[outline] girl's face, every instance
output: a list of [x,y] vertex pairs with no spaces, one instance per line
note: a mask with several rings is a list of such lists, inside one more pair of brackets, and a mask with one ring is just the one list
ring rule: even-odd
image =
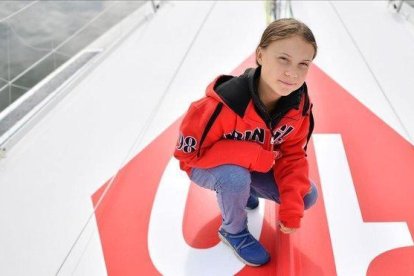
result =
[[286,96],[301,87],[304,82],[314,54],[314,49],[312,45],[299,36],[292,36],[292,37],[272,42],[265,48],[258,48],[257,53],[257,60],[260,65],[262,65],[260,80],[263,84],[263,92],[269,97],[276,99],[280,98],[280,96]]

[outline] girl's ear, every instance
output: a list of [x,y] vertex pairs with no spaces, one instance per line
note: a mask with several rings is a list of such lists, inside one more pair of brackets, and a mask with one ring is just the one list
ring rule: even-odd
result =
[[256,60],[259,65],[262,65],[262,49],[259,47],[257,47],[256,52]]

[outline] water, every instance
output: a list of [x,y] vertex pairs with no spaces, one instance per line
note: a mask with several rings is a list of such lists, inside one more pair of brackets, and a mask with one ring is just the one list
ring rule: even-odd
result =
[[0,112],[41,80],[48,75],[122,19],[143,5],[147,1],[0,1]]

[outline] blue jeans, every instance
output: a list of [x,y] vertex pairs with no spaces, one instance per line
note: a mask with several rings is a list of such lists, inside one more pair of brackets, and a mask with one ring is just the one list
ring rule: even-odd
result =
[[[216,191],[218,202],[222,217],[222,223],[221,227],[227,232],[233,234],[239,233],[247,227],[247,214],[245,208],[250,194],[259,197],[275,201],[280,204],[280,195],[271,169],[268,173],[251,172],[247,169],[236,165],[222,165],[212,168],[206,169],[192,168],[190,179],[195,183],[201,187]],[[305,210],[315,204],[318,195],[316,185],[310,181],[311,185],[311,191],[305,195],[304,200]]]

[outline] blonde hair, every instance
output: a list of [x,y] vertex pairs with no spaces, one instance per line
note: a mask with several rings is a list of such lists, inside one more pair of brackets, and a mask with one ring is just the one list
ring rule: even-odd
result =
[[[273,21],[271,24],[269,24],[263,33],[259,44],[256,49],[256,54],[259,48],[265,48],[271,43],[278,40],[289,38],[296,35],[302,37],[304,40],[312,45],[314,49],[314,57],[313,55],[312,60],[314,59],[317,53],[317,44],[314,36],[312,32],[308,26],[302,22],[293,18],[284,18]],[[257,53],[256,56],[256,64],[259,66],[257,59]]]

